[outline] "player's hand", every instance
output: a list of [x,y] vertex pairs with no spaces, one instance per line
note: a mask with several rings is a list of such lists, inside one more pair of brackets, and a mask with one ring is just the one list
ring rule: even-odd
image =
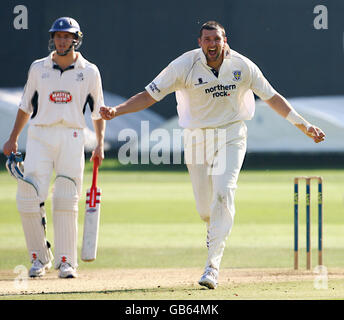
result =
[[315,143],[318,143],[324,140],[325,138],[325,134],[320,128],[313,126],[312,126],[308,128],[307,135],[312,138]]
[[115,110],[115,108],[107,107],[103,106],[105,107],[101,107],[99,112],[101,116],[104,120],[110,120],[114,118],[116,113]]
[[103,145],[98,145],[92,152],[92,157],[91,155],[90,161],[93,162],[96,157],[99,159],[99,166],[101,165],[102,161],[104,158],[104,149]]
[[316,143],[318,143],[324,140],[325,138],[325,133],[319,128],[313,125],[311,125],[308,129],[304,126],[302,124],[299,128],[309,137]]
[[8,156],[12,153],[10,152],[16,153],[18,148],[18,144],[17,141],[13,141],[10,139],[4,144],[3,149],[3,153],[7,156]]

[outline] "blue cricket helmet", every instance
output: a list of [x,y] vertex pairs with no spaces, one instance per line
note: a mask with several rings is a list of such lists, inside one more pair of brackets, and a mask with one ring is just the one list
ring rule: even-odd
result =
[[58,18],[53,24],[49,31],[49,33],[60,31],[68,32],[76,34],[78,37],[78,32],[81,32],[80,27],[78,23],[75,19],[68,17],[60,17],[62,18]]
[[[54,21],[54,22],[49,30],[50,36],[49,45],[48,47],[50,51],[56,50],[55,49],[55,45],[53,40],[55,32],[68,32],[74,34],[75,38],[77,38],[73,42],[72,46],[74,46],[75,50],[79,48],[81,46],[83,37],[83,33],[81,32],[80,27],[78,23],[75,19],[68,17],[61,17]],[[67,54],[71,49],[71,46],[68,51],[61,55],[63,55]]]

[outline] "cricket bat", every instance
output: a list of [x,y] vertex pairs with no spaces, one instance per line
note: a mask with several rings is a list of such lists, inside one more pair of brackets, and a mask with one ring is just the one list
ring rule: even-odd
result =
[[97,187],[97,181],[99,162],[99,158],[95,157],[93,165],[93,176],[91,188],[88,189],[86,193],[86,201],[84,221],[84,226],[81,259],[87,262],[93,261],[96,259],[98,236],[100,213],[101,189]]

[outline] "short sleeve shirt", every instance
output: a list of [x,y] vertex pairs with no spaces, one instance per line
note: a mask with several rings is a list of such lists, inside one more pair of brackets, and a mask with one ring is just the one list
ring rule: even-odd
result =
[[227,48],[223,62],[219,70],[218,77],[215,76],[211,69],[207,64],[205,55],[201,49],[196,49],[185,53],[170,63],[145,89],[155,100],[159,101],[172,92],[176,92],[177,108],[179,119],[179,125],[184,128],[211,128],[221,126],[233,122],[241,120],[250,120],[254,116],[255,104],[253,92],[263,100],[267,100],[277,93],[264,76],[258,67],[250,60],[242,55],[231,49]]
[[52,125],[60,123],[68,127],[77,128],[81,129],[86,127],[84,115],[85,109],[88,103],[92,112],[91,118],[95,120],[101,119],[99,112],[100,108],[104,103],[102,85],[100,73],[96,65],[89,62],[78,52],[78,57],[75,63],[64,71],[60,69],[54,63],[52,59],[52,54],[45,58],[34,61],[29,70],[28,79],[22,97],[19,108],[25,112],[32,115],[30,122],[31,125]]

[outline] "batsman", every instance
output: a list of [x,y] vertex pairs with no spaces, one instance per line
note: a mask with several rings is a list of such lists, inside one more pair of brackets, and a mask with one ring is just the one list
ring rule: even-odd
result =
[[[199,146],[212,144],[207,137],[207,131],[212,130],[212,137],[225,142],[212,149],[212,154],[203,155],[207,160],[202,163],[197,161],[190,161],[187,165],[191,179],[197,210],[201,218],[205,222],[207,229],[207,241],[208,255],[204,272],[199,281],[200,285],[213,289],[217,287],[220,265],[224,250],[226,240],[233,226],[235,213],[234,199],[237,181],[246,151],[247,130],[245,120],[249,120],[253,117],[255,104],[253,92],[263,100],[280,115],[293,124],[316,143],[323,141],[325,136],[322,130],[311,124],[295,111],[285,98],[280,95],[270,84],[259,69],[252,61],[229,47],[225,30],[222,25],[215,21],[208,21],[201,27],[198,42],[200,48],[188,51],[170,63],[144,90],[123,103],[112,108],[102,106],[101,111],[103,119],[108,120],[126,113],[136,112],[149,107],[159,101],[172,92],[176,92],[177,108],[179,119],[179,125],[184,128],[184,150],[186,155],[191,151],[208,150]],[[224,171],[220,174],[214,174],[213,167],[224,161]],[[204,139],[195,142],[192,136],[197,136],[197,132],[203,134]],[[222,138],[221,132],[225,132],[225,139]]]
[[[52,195],[52,210],[54,233],[54,267],[59,270],[59,278],[75,278],[77,274],[77,240],[78,202],[82,187],[84,164],[84,145],[85,141],[84,130],[86,126],[84,115],[87,104],[91,107],[93,124],[97,139],[97,145],[92,154],[91,161],[97,159],[101,163],[104,157],[104,141],[105,123],[99,115],[99,108],[104,104],[101,77],[97,66],[89,62],[77,50],[84,39],[78,22],[69,17],[61,17],[56,20],[49,31],[50,36],[49,45],[50,55],[33,62],[29,70],[28,76],[11,135],[3,147],[4,154],[10,156],[7,164],[11,174],[18,178],[18,185],[16,198],[18,210],[20,214],[28,251],[32,266],[29,272],[29,277],[41,277],[51,267],[53,258],[50,245],[46,238],[45,231],[46,216],[44,203],[47,198],[52,174],[55,170],[55,177]],[[29,122],[24,165],[24,172],[20,171],[19,160],[16,164],[17,141],[22,129]]]

